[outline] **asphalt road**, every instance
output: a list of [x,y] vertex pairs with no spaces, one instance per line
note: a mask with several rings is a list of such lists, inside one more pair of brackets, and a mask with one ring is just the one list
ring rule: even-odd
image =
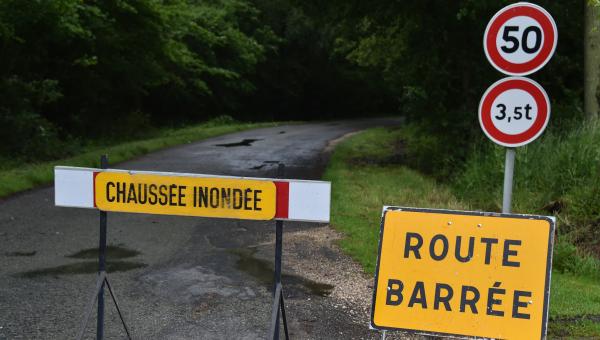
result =
[[[108,244],[115,247],[109,254],[109,278],[134,337],[140,339],[265,339],[270,318],[274,223],[200,218],[109,213]],[[74,339],[80,327],[95,284],[96,256],[94,249],[98,243],[98,211],[54,207],[52,187],[17,194],[0,202],[0,339]],[[270,177],[274,176],[279,161],[286,164],[286,178],[319,179],[328,158],[324,150],[331,141],[353,131],[369,127],[399,123],[386,119],[281,126],[236,133],[157,152],[114,167],[127,169]],[[336,287],[304,277],[302,272],[289,271],[284,257],[284,279],[292,339],[359,339],[376,337],[366,324],[346,315],[335,307],[340,305],[330,293]],[[106,339],[123,338],[114,306],[107,301]],[[285,233],[308,232],[324,226],[304,223],[286,223]],[[87,338],[94,338],[95,322],[94,317],[87,328]],[[295,257],[311,262],[298,250]],[[311,245],[298,247],[309,252]],[[321,248],[320,253],[329,254],[330,250]],[[338,253],[328,257],[334,262]]]

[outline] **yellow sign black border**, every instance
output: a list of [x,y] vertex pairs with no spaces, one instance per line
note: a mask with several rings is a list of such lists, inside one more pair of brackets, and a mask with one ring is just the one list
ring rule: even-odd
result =
[[399,331],[413,334],[435,336],[451,336],[457,338],[469,339],[478,338],[476,335],[471,335],[435,332],[426,330],[410,329],[377,326],[374,322],[374,315],[377,292],[379,271],[385,220],[386,215],[388,211],[395,211],[397,210],[411,212],[445,214],[464,215],[488,217],[495,217],[543,220],[548,221],[550,225],[549,232],[544,295],[544,299],[542,327],[542,332],[539,339],[543,339],[547,332],[550,285],[551,278],[552,258],[554,241],[555,225],[555,220],[547,216],[535,215],[511,214],[486,212],[466,211],[442,209],[385,206],[383,212],[380,225],[380,229],[377,258],[371,308],[370,325],[371,329],[380,330]]

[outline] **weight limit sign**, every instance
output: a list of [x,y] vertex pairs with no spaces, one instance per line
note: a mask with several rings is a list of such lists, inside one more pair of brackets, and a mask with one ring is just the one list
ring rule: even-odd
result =
[[508,75],[517,76],[528,75],[542,68],[550,59],[554,53],[557,43],[558,34],[556,24],[551,15],[543,8],[533,4],[521,2],[505,7],[495,14],[488,24],[485,32],[483,41],[485,53],[491,64],[498,70]]
[[525,145],[539,137],[546,127],[550,117],[550,104],[548,96],[542,87],[536,82],[530,79],[521,77],[509,77],[500,80],[489,87],[482,97],[479,107],[479,122],[484,132],[493,142],[506,147],[517,147]]

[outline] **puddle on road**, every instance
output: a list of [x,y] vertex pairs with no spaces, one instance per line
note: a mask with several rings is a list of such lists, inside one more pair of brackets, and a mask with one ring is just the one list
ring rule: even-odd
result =
[[36,251],[26,252],[16,251],[14,252],[7,252],[6,251],[5,256],[12,257],[29,257],[33,256],[38,252]]
[[[261,259],[255,258],[256,249],[244,248],[239,248],[228,250],[233,254],[237,255],[238,259],[236,263],[236,268],[252,276],[264,285],[271,291],[273,287],[274,271],[272,262]],[[282,274],[282,280],[284,287],[288,287],[285,293],[289,293],[295,289],[288,289],[292,286],[305,292],[312,295],[323,296],[329,296],[334,287],[333,285],[317,282],[297,275],[287,274]]]
[[[79,251],[64,257],[79,259],[93,259],[93,261],[87,261],[34,270],[21,273],[18,276],[26,278],[34,278],[42,276],[55,276],[64,275],[87,274],[96,273],[98,270],[98,248],[90,248]],[[114,246],[107,246],[107,272],[121,272],[146,267],[148,264],[132,261],[122,261],[120,260],[112,261],[112,259],[121,259],[134,257],[140,255],[141,252],[118,245]]]
[[[107,259],[116,258],[120,259],[134,257],[141,254],[139,251],[131,249],[126,248],[121,245],[117,245],[115,246],[107,246]],[[71,258],[84,259],[97,259],[99,255],[98,248],[90,248],[82,250],[70,255],[65,256]]]
[[241,141],[233,143],[217,144],[214,146],[226,147],[230,147],[247,146],[251,146],[254,142],[262,140],[263,139],[245,139]]
[[[87,261],[77,263],[64,265],[36,270],[29,271],[19,274],[20,277],[29,278],[35,278],[43,276],[76,275],[74,274],[88,274],[97,273],[98,269],[98,261]],[[135,269],[146,267],[147,264],[138,262],[120,261],[107,261],[107,272],[111,273],[118,272],[129,271]]]

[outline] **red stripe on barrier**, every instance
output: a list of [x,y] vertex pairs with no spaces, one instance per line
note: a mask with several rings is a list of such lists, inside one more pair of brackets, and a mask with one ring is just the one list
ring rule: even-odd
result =
[[289,182],[273,182],[276,186],[276,211],[275,218],[288,218],[289,206]]
[[96,202],[96,191],[95,186],[96,176],[100,173],[98,172],[93,172],[93,201],[94,207],[97,207]]

